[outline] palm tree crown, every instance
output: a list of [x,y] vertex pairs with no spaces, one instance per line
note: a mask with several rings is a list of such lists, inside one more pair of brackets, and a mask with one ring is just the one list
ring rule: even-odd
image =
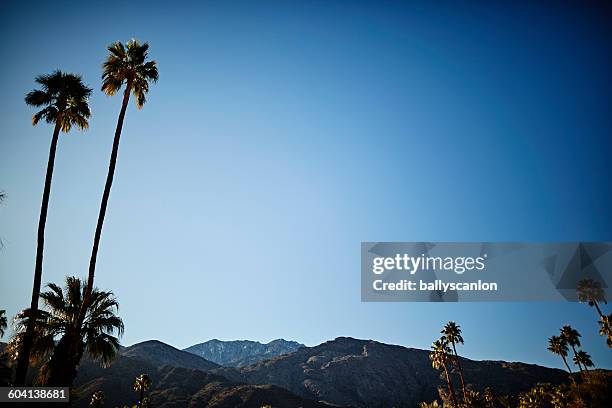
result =
[[147,374],[142,374],[137,377],[136,378],[133,387],[134,391],[138,392],[140,391],[144,391],[148,390],[151,386],[152,382],[150,378]]
[[599,333],[602,336],[606,336],[607,338],[607,344],[609,348],[612,348],[612,314],[610,314],[606,316],[605,315],[601,317],[601,318],[598,322],[600,326]]
[[43,108],[35,114],[32,119],[32,124],[37,125],[42,119],[49,123],[57,123],[63,132],[67,132],[71,130],[72,126],[76,126],[80,129],[84,129],[88,128],[88,119],[91,114],[88,103],[88,99],[91,94],[92,90],[83,84],[81,77],[77,75],[56,70],[53,73],[39,76],[34,80],[41,86],[41,89],[34,90],[28,93],[25,98],[25,102],[29,105],[39,108]]
[[447,356],[450,355],[451,351],[446,341],[442,339],[438,339],[432,344],[430,354],[429,352],[429,357],[432,362],[432,366],[434,369],[438,369],[442,368],[445,363]]
[[576,354],[573,360],[575,364],[579,365],[581,364],[586,367],[593,367],[594,365],[592,361],[591,356],[586,352],[582,350],[581,350],[576,353]]
[[606,303],[604,292],[602,288],[600,283],[595,281],[592,279],[582,279],[578,284],[577,288],[578,298],[580,302],[587,302],[591,306],[598,302],[602,302]]
[[139,392],[139,400],[136,406],[138,408],[146,408],[150,407],[150,402],[148,397],[144,397],[144,392],[150,388],[152,384],[151,378],[146,374],[142,374],[136,377],[133,387],[135,392]]
[[567,343],[563,337],[559,336],[552,336],[549,340],[548,350],[557,355],[563,357],[567,357],[568,353],[568,347]]
[[[81,280],[75,277],[66,277],[64,289],[53,283],[48,284],[48,290],[40,294],[47,310],[37,310],[38,317],[35,321],[36,334],[35,341],[31,354],[34,361],[45,361],[52,353],[57,352],[56,339],[71,331],[78,316],[82,302],[85,285]],[[101,360],[104,365],[108,365],[113,359],[120,346],[118,338],[112,334],[116,332],[118,336],[123,335],[124,327],[121,318],[116,315],[119,305],[113,293],[94,289],[84,322],[82,340],[88,352],[93,359]],[[16,318],[16,334],[9,344],[9,348],[16,351],[20,349],[20,345],[25,331],[25,325],[30,315],[30,309],[26,309],[18,314]]]
[[574,347],[579,347],[581,346],[580,339],[581,336],[579,332],[568,325],[565,325],[561,330],[561,337],[566,341],[569,346]]
[[133,39],[127,42],[125,46],[120,42],[116,42],[108,47],[109,55],[103,65],[102,86],[101,90],[110,96],[114,96],[125,83],[127,87],[127,92],[132,92],[136,99],[137,108],[142,108],[146,101],[146,95],[149,89],[149,82],[156,82],[158,79],[158,71],[155,61],[146,61],[148,54],[149,43],[145,43],[141,44],[138,40]]
[[103,406],[104,405],[105,397],[103,391],[96,391],[92,396],[89,405],[95,408],[98,408]]
[[461,333],[461,329],[454,321],[449,321],[441,332],[450,343],[457,344],[463,344],[464,342]]

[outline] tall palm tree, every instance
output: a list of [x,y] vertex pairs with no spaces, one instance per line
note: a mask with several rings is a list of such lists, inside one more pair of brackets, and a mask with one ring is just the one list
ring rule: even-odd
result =
[[125,46],[119,41],[108,47],[109,55],[103,64],[102,91],[111,96],[115,95],[124,85],[123,98],[115,132],[113,144],[106,181],[102,198],[94,239],[88,272],[87,288],[80,317],[76,324],[81,325],[85,308],[89,301],[94,282],[96,263],[103,225],[113,180],[124,119],[131,94],[136,98],[136,105],[140,110],[145,104],[150,82],[155,82],[159,79],[156,61],[147,61],[149,47],[148,43],[141,44],[138,40],[131,39]]
[[454,353],[456,363],[459,371],[464,401],[467,399],[467,394],[465,385],[464,376],[463,372],[456,349],[456,344],[465,344],[461,334],[461,328],[454,321],[449,321],[441,332],[447,340],[452,346],[452,349]]
[[568,347],[567,343],[563,337],[559,336],[552,336],[549,340],[548,350],[554,354],[559,355],[562,359],[568,370],[570,374],[570,378],[575,382],[571,369],[567,362],[566,358],[568,355]]
[[[574,357],[573,361],[576,362],[576,347],[580,347],[580,333],[570,325],[566,324],[561,330],[561,338],[564,339],[567,345],[571,347],[574,353]],[[579,363],[577,363],[579,369],[582,371],[582,365]]]
[[[75,332],[74,323],[78,317],[86,287],[81,280],[75,277],[66,277],[64,289],[53,283],[47,285],[48,289],[40,295],[45,305],[45,310],[37,310],[36,329],[36,340],[30,356],[42,364],[39,376],[39,383],[51,386],[71,386],[76,374],[78,364],[85,350],[95,360],[100,360],[105,367],[113,360],[119,348],[119,339],[113,334],[122,335],[124,328],[122,320],[116,314],[118,310],[118,303],[112,292],[101,291],[96,289],[92,292],[90,305],[87,310],[82,331]],[[29,320],[32,310],[26,309],[16,316],[17,333],[9,343],[9,350],[19,350],[25,334],[25,322]]]
[[152,384],[150,377],[146,374],[142,374],[136,377],[133,387],[135,392],[139,392],[139,400],[137,406],[139,408],[144,407],[142,406],[147,403],[142,401],[145,401],[144,392],[150,388]]
[[0,310],[0,338],[4,336],[5,330],[6,329],[8,324],[7,325],[6,311],[4,310]]
[[[88,100],[92,90],[83,84],[81,77],[77,75],[57,70],[50,74],[38,76],[35,81],[40,85],[40,89],[33,90],[26,95],[25,100],[26,104],[41,109],[32,117],[32,124],[37,125],[41,120],[54,125],[47,167],[38,228],[34,278],[30,308],[33,312],[37,311],[42,278],[45,229],[56,152],[60,131],[68,133],[74,125],[80,129],[88,129],[88,119],[91,115]],[[16,375],[16,385],[23,385],[27,373],[30,350],[32,346],[34,333],[34,321],[27,326],[18,360]]]
[[448,342],[443,336],[441,339],[437,340],[432,344],[430,354],[429,352],[429,357],[432,362],[432,367],[437,370],[443,369],[445,374],[447,384],[452,403],[454,408],[457,408],[458,406],[453,387],[452,381],[450,377],[448,368],[447,364],[448,360],[448,356],[452,353],[448,346]]

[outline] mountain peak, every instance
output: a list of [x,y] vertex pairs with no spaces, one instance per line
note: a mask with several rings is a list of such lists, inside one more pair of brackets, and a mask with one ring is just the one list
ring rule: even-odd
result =
[[163,365],[167,364],[181,367],[198,369],[204,371],[217,367],[218,365],[201,357],[178,349],[172,346],[157,340],[147,340],[122,349],[119,353],[126,356],[155,361],[155,365]]
[[233,367],[239,367],[255,363],[259,361],[294,352],[305,345],[280,338],[264,343],[248,340],[223,341],[215,339],[200,343],[184,349],[184,351],[194,354],[203,358],[221,365]]

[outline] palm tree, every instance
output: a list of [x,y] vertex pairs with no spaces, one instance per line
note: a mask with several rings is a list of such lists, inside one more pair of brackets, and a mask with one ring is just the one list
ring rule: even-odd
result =
[[[144,392],[150,388],[152,384],[150,377],[146,374],[142,374],[136,377],[133,387],[135,392],[139,392],[139,400],[137,406],[139,408],[143,407],[143,402],[146,398],[144,396]],[[144,403],[149,405],[146,402]]]
[[437,340],[432,344],[430,354],[429,352],[429,357],[432,362],[433,368],[438,370],[443,368],[445,375],[447,384],[452,403],[454,408],[458,407],[453,387],[452,381],[450,377],[447,365],[447,361],[448,357],[452,352],[448,346],[448,342],[445,337],[440,338],[442,339]]
[[548,350],[554,354],[559,355],[562,359],[568,370],[570,374],[570,378],[575,382],[571,369],[567,362],[566,358],[568,354],[568,346],[566,340],[560,336],[553,336],[548,340],[549,342]]
[[[570,325],[565,325],[561,330],[560,337],[572,348],[574,355],[573,361],[576,362],[576,356],[577,352],[576,347],[581,347],[580,338],[581,336],[579,332],[571,327]],[[582,366],[579,361],[577,364],[581,372],[583,370]]]
[[101,391],[96,391],[92,396],[91,400],[89,405],[95,408],[99,408],[103,406],[104,405],[105,397],[103,392]]
[[5,330],[7,328],[7,324],[6,311],[4,310],[0,310],[0,338],[4,336]]
[[589,306],[595,307],[600,317],[604,317],[598,303],[602,302],[607,304],[605,297],[605,295],[600,283],[595,281],[592,279],[582,279],[578,284],[577,288],[578,296],[578,300],[581,302],[587,302]]
[[493,389],[490,387],[486,387],[483,394],[487,407],[491,408],[495,408],[495,395]]
[[[75,331],[74,323],[81,309],[85,287],[84,283],[76,277],[66,277],[64,289],[53,283],[47,285],[48,290],[40,294],[47,310],[37,310],[35,343],[32,351],[31,358],[37,359],[42,365],[39,375],[39,383],[51,386],[71,386],[76,374],[78,364],[85,350],[95,360],[100,360],[105,367],[113,360],[119,348],[118,338],[113,334],[122,335],[124,328],[122,320],[116,314],[119,305],[112,292],[101,291],[95,288],[91,295],[91,299],[81,331]],[[18,350],[25,335],[25,322],[30,320],[31,310],[27,308],[16,317],[17,332],[9,344],[10,350]]]
[[[42,276],[45,229],[56,152],[60,131],[68,133],[74,125],[80,129],[88,129],[88,119],[91,114],[88,104],[88,99],[92,90],[83,84],[81,77],[77,75],[57,70],[50,74],[38,76],[35,80],[41,88],[29,92],[25,98],[26,104],[42,109],[33,115],[32,124],[37,125],[42,119],[46,122],[55,124],[50,148],[38,227],[34,278],[30,308],[34,312],[38,309],[38,305]],[[33,341],[34,331],[34,322],[27,324],[26,330],[18,360],[15,384],[20,385],[24,384],[28,366],[29,356]]]
[[77,326],[81,324],[85,309],[90,299],[90,294],[93,288],[98,250],[116,165],[119,145],[123,124],[129,100],[131,93],[136,99],[136,105],[140,110],[145,104],[150,82],[155,82],[159,79],[156,61],[147,61],[149,44],[147,43],[142,44],[133,38],[124,45],[120,41],[108,46],[109,55],[103,65],[102,86],[102,91],[110,96],[114,95],[125,85],[122,103],[116,127],[107,176],[100,208],[89,266],[88,277],[83,310],[77,322]]
[[467,396],[463,372],[456,349],[456,344],[465,344],[461,334],[461,328],[454,321],[449,321],[441,332],[447,340],[452,346],[452,348],[459,371],[464,401],[467,399]]
[[588,368],[586,367],[593,367],[594,365],[591,359],[591,356],[586,352],[582,350],[581,350],[576,353],[576,354],[573,359],[574,363],[580,366],[580,365],[584,366],[585,371],[588,372]]

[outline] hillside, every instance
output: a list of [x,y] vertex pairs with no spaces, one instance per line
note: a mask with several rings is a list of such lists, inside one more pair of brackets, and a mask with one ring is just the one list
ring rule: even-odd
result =
[[[426,350],[414,349],[385,344],[369,340],[358,340],[350,338],[338,338],[315,347],[302,348],[293,353],[238,369],[220,368],[211,371],[233,380],[253,384],[269,383],[286,389],[300,396],[335,404],[363,407],[415,406],[422,401],[430,401],[437,398],[437,387],[443,384],[437,371],[433,369]],[[465,373],[466,382],[474,385],[478,390],[490,385],[500,394],[521,392],[538,382],[560,383],[567,379],[567,374],[561,370],[526,364],[494,361],[477,361],[462,359],[461,363]]]

